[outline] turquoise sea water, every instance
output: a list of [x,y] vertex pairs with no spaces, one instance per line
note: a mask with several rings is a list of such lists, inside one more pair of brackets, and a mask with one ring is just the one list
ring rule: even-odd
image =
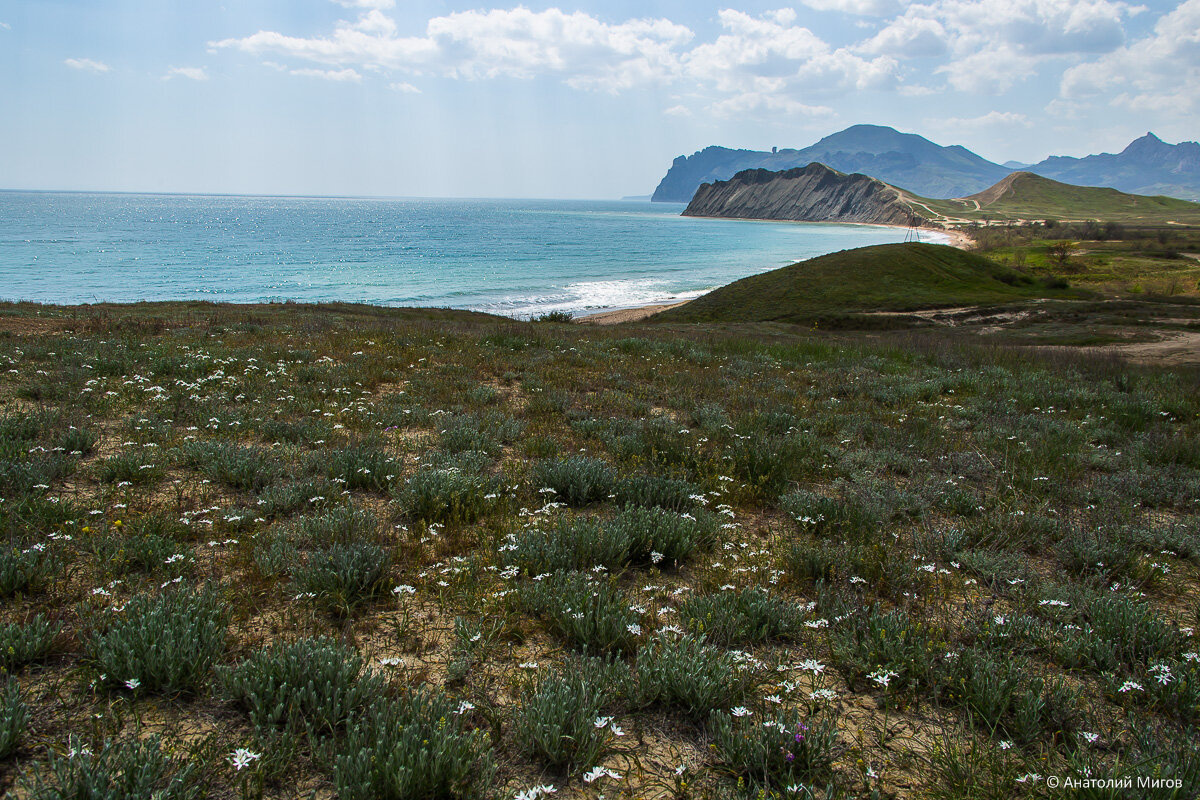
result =
[[736,279],[835,250],[903,240],[906,231],[872,226],[713,220],[680,217],[681,205],[632,202],[250,197],[0,192],[0,299],[64,303],[180,299],[244,302],[340,300],[388,305],[456,307],[522,317],[556,310],[583,312],[686,299]]

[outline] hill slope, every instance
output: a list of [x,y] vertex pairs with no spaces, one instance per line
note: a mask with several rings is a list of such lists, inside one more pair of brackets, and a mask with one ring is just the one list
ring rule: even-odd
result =
[[1137,194],[1164,195],[1191,200],[1200,201],[1200,144],[1193,142],[1183,142],[1173,145],[1164,142],[1151,132],[1133,141],[1119,154],[1102,153],[1081,158],[1055,156],[1028,167],[1028,171],[1053,179],[1077,185],[1110,187]]
[[739,172],[729,180],[702,184],[682,215],[693,216],[802,221],[822,221],[898,225],[921,224],[928,221],[903,199],[903,192],[876,179],[859,174],[846,175],[819,163],[812,163],[805,167],[778,172],[758,169]]
[[665,322],[800,322],[824,315],[869,311],[905,311],[950,306],[999,303],[1039,296],[1047,293],[1026,276],[985,258],[944,245],[909,243],[880,245],[837,252],[737,281],[681,306],[654,315],[650,320]]
[[937,221],[971,220],[1018,220],[1039,219],[1111,221],[1132,224],[1200,224],[1200,203],[1168,197],[1129,194],[1115,189],[1066,184],[1028,172],[1015,172],[984,191],[968,197],[952,200],[934,200],[926,198],[908,198],[911,202]]
[[862,173],[890,184],[902,186],[920,194],[935,197],[957,197],[982,190],[1007,174],[1009,169],[985,159],[960,146],[943,147],[918,135],[901,133],[890,127],[869,125],[855,125],[800,150],[788,149],[770,152],[710,147],[689,156],[678,156],[654,192],[654,201],[688,202],[701,184],[730,178],[739,172],[749,169],[787,170],[818,162],[845,173]]

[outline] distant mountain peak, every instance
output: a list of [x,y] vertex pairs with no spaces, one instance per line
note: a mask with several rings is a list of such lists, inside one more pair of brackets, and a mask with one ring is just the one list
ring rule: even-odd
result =
[[1010,171],[959,146],[943,147],[917,134],[901,132],[887,126],[859,123],[824,137],[814,144],[799,150],[782,148],[769,152],[709,147],[690,156],[677,158],[654,192],[653,200],[688,202],[701,184],[728,179],[745,169],[789,170],[818,161],[846,174],[861,173],[930,197],[956,197],[985,189]]

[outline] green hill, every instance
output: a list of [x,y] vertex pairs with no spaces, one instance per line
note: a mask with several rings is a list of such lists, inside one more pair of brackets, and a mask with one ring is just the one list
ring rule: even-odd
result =
[[951,200],[936,200],[912,197],[908,199],[918,210],[922,207],[948,220],[1026,220],[1039,219],[1112,221],[1128,224],[1164,224],[1169,223],[1200,225],[1200,203],[1161,196],[1147,196],[1130,194],[1109,188],[1085,187],[1063,183],[1026,172],[1015,172],[985,191],[964,198]]
[[1047,290],[1028,276],[980,256],[944,245],[906,243],[880,245],[837,252],[740,280],[676,308],[654,315],[651,320],[665,322],[797,322],[867,311],[909,311],[940,307],[1002,303],[1048,294]]

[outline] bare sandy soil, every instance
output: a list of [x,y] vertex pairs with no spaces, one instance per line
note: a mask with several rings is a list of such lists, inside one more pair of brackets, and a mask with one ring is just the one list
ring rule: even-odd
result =
[[660,311],[684,305],[687,301],[677,303],[650,305],[627,309],[622,309],[597,313],[581,317],[577,321],[584,324],[607,325],[638,321],[646,318]]

